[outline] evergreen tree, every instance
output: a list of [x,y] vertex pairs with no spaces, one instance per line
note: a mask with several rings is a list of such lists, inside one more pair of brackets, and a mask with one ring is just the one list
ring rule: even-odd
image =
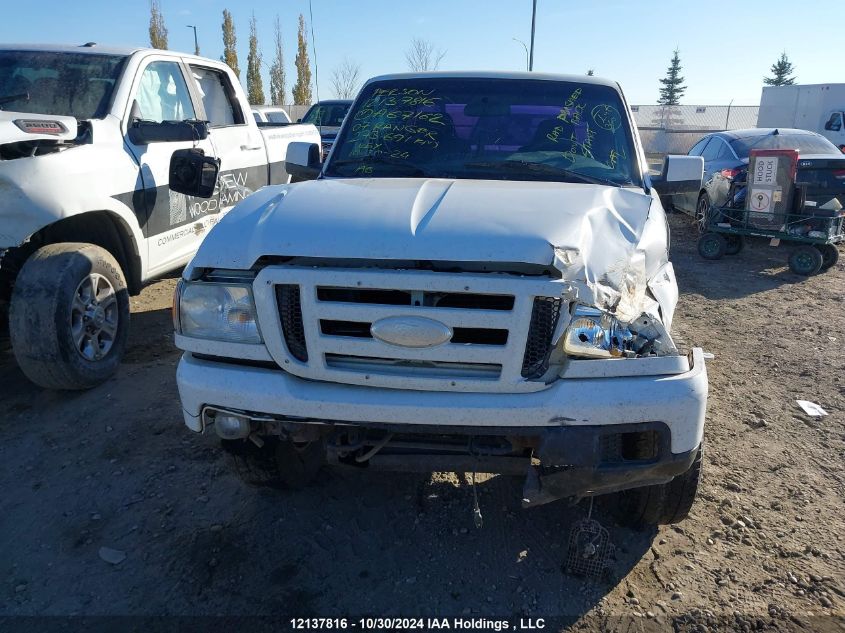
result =
[[293,100],[295,105],[310,105],[312,100],[311,77],[310,64],[307,49],[307,45],[306,30],[304,17],[301,13],[299,17],[298,38],[298,45],[297,54],[295,58],[295,63],[297,74],[297,80],[293,88]]
[[665,77],[659,80],[663,85],[660,89],[660,97],[657,103],[661,105],[673,106],[678,105],[682,96],[686,89],[684,83],[684,77],[680,75],[682,68],[679,56],[679,51],[676,47]]
[[275,29],[274,38],[274,60],[270,70],[270,100],[273,105],[283,105],[285,102],[286,84],[286,77],[284,67],[284,59],[280,20],[278,15],[276,15],[274,25]]
[[239,79],[240,73],[236,48],[236,38],[235,29],[231,13],[224,8],[223,13],[222,33],[223,35],[224,51],[221,60],[225,62],[234,72]]
[[167,50],[168,46],[168,31],[165,25],[159,0],[150,0],[150,13],[149,32],[150,44],[152,48]]
[[766,85],[777,86],[793,85],[796,80],[795,76],[790,76],[794,71],[793,65],[789,61],[785,51],[784,51],[776,63],[772,65],[771,70],[773,77],[764,77],[763,81]]
[[249,102],[254,105],[264,105],[265,101],[261,71],[262,55],[259,49],[257,37],[257,26],[254,11],[250,21],[250,29],[248,61],[246,83]]

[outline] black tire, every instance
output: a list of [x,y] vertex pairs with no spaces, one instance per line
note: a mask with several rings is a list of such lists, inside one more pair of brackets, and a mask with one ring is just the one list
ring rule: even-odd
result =
[[804,276],[810,276],[816,274],[821,270],[823,263],[823,256],[819,249],[812,246],[802,245],[794,249],[789,257],[788,264],[791,271],[796,274]]
[[726,254],[727,248],[727,243],[723,235],[713,232],[706,232],[698,239],[698,252],[702,258],[710,260],[717,260],[721,258]]
[[620,492],[615,495],[615,512],[619,523],[626,526],[638,528],[657,525],[667,525],[681,522],[688,517],[696,496],[701,474],[702,450],[700,447],[689,469],[666,484],[654,485]]
[[128,291],[122,270],[112,255],[98,246],[84,243],[61,243],[43,246],[27,259],[16,279],[10,304],[9,325],[11,343],[18,364],[23,372],[31,381],[44,388],[66,390],[88,389],[102,383],[117,371],[126,346],[130,315]]
[[726,234],[725,237],[726,244],[725,253],[727,255],[735,255],[742,251],[745,245],[745,241],[743,235],[738,235]]
[[838,262],[839,256],[839,250],[835,244],[822,244],[815,247],[821,252],[823,261],[822,262],[821,271],[825,271],[831,268]]
[[250,440],[221,440],[221,444],[239,478],[248,485],[259,487],[302,489],[314,480],[325,462],[325,451],[321,442],[312,442],[301,445],[275,437],[263,437],[264,444],[260,448]]

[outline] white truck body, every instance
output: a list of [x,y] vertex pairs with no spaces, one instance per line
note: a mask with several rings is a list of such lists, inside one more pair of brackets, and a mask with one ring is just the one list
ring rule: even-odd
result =
[[845,148],[845,83],[827,84],[776,86],[763,87],[762,92],[757,127],[764,128],[791,128],[809,130],[823,135],[838,147]]
[[[309,125],[258,128],[239,80],[226,65],[218,61],[174,52],[151,49],[117,49],[95,46],[77,47],[8,45],[0,48],[0,86],[3,90],[0,112],[0,198],[0,313],[11,298],[17,273],[39,247],[57,242],[94,243],[112,254],[120,266],[131,294],[137,293],[146,281],[183,266],[193,255],[210,228],[234,205],[262,186],[290,182],[283,165],[287,146],[291,140],[320,142],[317,129]],[[193,198],[168,190],[170,158],[175,150],[196,147],[222,161],[217,189],[209,199]],[[137,119],[156,122],[187,119],[208,121],[208,137],[197,141],[133,142],[130,130]],[[85,110],[82,97],[67,98],[61,93],[83,84],[82,94],[100,102],[98,107],[89,106],[89,119],[66,115],[72,110]],[[115,65],[114,77],[83,75],[86,59]],[[0,314],[0,331],[5,330],[5,314]]]
[[[393,469],[470,469],[527,473],[526,505],[670,482],[699,462],[708,381],[701,349],[680,353],[668,335],[679,294],[668,252],[668,225],[618,84],[597,78],[518,73],[435,73],[370,79],[352,107],[318,179],[265,189],[239,204],[209,235],[184,273],[177,294],[176,345],[185,351],[176,375],[187,427],[199,433],[212,426],[225,441],[259,445],[266,451],[279,439],[299,447],[295,463],[316,446],[332,462]],[[605,469],[598,454],[603,437],[628,433],[654,433],[662,448],[643,462]],[[654,328],[648,351],[578,352],[578,341],[596,340],[578,328],[600,321],[610,329],[599,345],[615,346],[629,328]],[[426,155],[430,165],[457,156],[511,156],[503,162],[451,162],[455,175],[426,175],[421,167],[402,162]],[[699,157],[669,161],[663,178],[700,188],[703,165]],[[216,331],[206,306],[224,313],[237,312],[245,329]],[[548,169],[528,158],[570,159],[588,172]],[[629,179],[606,180],[586,174],[614,174],[621,154],[630,157]],[[494,455],[474,453],[473,445],[496,440],[510,445]],[[546,466],[574,466],[561,477],[531,466],[527,451]],[[441,441],[444,434],[470,447],[464,461]],[[318,157],[297,144],[290,153]],[[428,138],[432,154],[420,154]]]

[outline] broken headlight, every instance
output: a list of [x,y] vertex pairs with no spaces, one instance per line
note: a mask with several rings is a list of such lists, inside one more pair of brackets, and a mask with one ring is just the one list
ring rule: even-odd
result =
[[630,323],[622,323],[614,315],[592,307],[580,305],[574,309],[571,321],[564,334],[562,341],[563,349],[567,355],[574,357],[589,358],[631,358],[649,356],[661,356],[677,354],[677,350],[668,333],[659,320],[645,313]]
[[593,358],[607,358],[624,356],[626,348],[630,346],[632,335],[628,329],[610,314],[595,308],[584,306],[577,306],[573,314],[571,321],[563,337],[563,349],[569,356]]

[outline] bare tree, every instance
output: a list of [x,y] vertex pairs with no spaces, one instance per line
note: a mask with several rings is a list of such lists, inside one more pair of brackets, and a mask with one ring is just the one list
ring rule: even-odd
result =
[[359,63],[344,58],[343,62],[333,70],[331,80],[336,99],[351,99],[357,94],[361,68]]
[[420,71],[437,70],[446,53],[443,49],[436,49],[431,42],[418,38],[414,38],[411,42],[410,48],[406,50],[405,55],[408,66],[411,71]]

